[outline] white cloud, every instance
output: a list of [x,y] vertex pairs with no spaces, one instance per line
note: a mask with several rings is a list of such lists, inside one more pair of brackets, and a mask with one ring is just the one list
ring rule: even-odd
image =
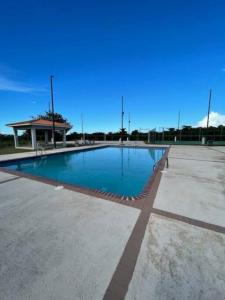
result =
[[0,91],[9,91],[23,93],[43,92],[46,92],[46,88],[45,88],[31,84],[29,84],[22,82],[18,79],[22,75],[24,78],[24,73],[16,69],[10,67],[0,62]]
[[15,80],[10,79],[7,77],[3,75],[0,75],[0,90],[4,91],[8,91],[26,93],[38,92],[42,92],[46,91],[46,89],[38,87],[28,85]]
[[[216,112],[211,112],[209,116],[209,126],[214,126],[216,127],[220,125],[225,125],[225,115],[220,114]],[[205,116],[202,120],[198,122],[197,127],[206,127],[207,125],[207,116]]]
[[25,93],[29,93],[34,91],[35,90],[31,87],[22,83],[9,79],[3,76],[0,76],[0,90],[7,91],[20,92]]

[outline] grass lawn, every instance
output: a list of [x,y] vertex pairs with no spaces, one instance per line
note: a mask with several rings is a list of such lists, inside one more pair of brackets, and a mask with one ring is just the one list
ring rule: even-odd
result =
[[16,149],[12,146],[13,147],[0,147],[0,155],[7,154],[19,153],[32,151],[33,150],[23,149]]

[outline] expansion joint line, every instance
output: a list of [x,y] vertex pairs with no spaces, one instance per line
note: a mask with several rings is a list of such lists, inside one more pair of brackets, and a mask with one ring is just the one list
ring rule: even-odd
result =
[[152,208],[151,212],[158,215],[162,216],[179,221],[198,227],[199,227],[213,231],[220,233],[225,234],[225,227],[209,223],[195,219],[184,216],[170,212],[162,210],[156,208]]
[[18,177],[11,178],[6,180],[0,181],[0,184],[4,184],[5,183],[16,180],[22,178],[18,176]]

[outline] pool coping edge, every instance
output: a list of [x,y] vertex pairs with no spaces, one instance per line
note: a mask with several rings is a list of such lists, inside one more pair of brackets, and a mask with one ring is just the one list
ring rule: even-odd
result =
[[[137,196],[129,196],[119,195],[111,192],[107,192],[101,191],[97,189],[94,189],[73,184],[67,184],[61,181],[59,181],[42,177],[43,176],[33,175],[20,171],[11,170],[6,167],[0,167],[0,171],[6,173],[14,175],[19,177],[28,179],[51,185],[56,187],[59,186],[63,186],[65,189],[91,196],[106,200],[141,209],[144,203],[144,199],[150,195],[152,187],[156,173],[160,172],[162,168],[161,167],[163,163],[163,169],[165,164],[168,159],[168,154],[170,147],[152,147],[150,148],[155,149],[164,149],[165,151],[163,155],[159,161],[155,164],[153,172],[151,176],[149,176],[148,180],[143,189]],[[87,148],[73,151],[76,152],[88,151],[90,150],[109,147],[122,147],[120,146],[108,145],[104,145],[99,147],[93,148]],[[2,163],[12,162],[14,161],[31,159],[41,157],[39,156],[31,156],[29,157],[2,161]],[[67,152],[53,153],[45,154],[47,155],[58,155],[64,153],[68,153]],[[150,147],[138,146],[134,146],[136,148],[143,149],[149,149]],[[134,147],[130,146],[125,146],[126,148],[129,147],[134,148]],[[73,152],[72,150],[68,152]]]

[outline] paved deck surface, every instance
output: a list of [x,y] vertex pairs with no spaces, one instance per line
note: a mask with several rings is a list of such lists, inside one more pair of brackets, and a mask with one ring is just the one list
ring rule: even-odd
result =
[[108,201],[98,199],[81,194],[66,190],[57,190],[52,186],[22,178],[4,182],[5,180],[9,180],[9,176],[1,173],[0,194],[0,299],[20,300],[29,299],[101,299],[108,285],[139,214],[139,210],[121,205]]
[[[67,190],[57,190],[54,186],[0,172],[0,299],[102,299],[124,252],[125,247],[136,227],[141,210]],[[169,153],[169,169],[164,169],[156,197],[152,208],[148,208],[150,213],[140,250],[131,280],[127,287],[126,299],[137,300],[154,299],[225,299],[225,153],[225,147],[172,146]],[[119,295],[116,299],[121,299],[119,288],[115,292]],[[122,276],[127,277],[126,269]]]
[[140,253],[132,280],[130,284],[126,299],[183,299],[202,299],[215,300],[224,299],[225,291],[225,267],[224,263],[225,255],[225,238],[224,234],[217,233],[168,218],[152,214],[146,230]]
[[160,209],[185,216],[225,227],[225,147],[219,147],[218,149],[220,152],[203,147],[184,147],[172,147],[169,154],[169,163],[170,167],[167,172],[163,175],[158,193],[155,202],[154,207]]
[[[44,155],[47,155],[57,153],[69,152],[74,151],[78,151],[90,148],[90,149],[102,147],[106,144],[95,144],[97,145],[88,146],[70,147],[66,148],[50,149],[43,152]],[[3,161],[8,160],[12,160],[16,159],[32,157],[43,154],[39,151],[28,151],[30,152],[26,152],[9,154],[0,155],[0,162]]]
[[[173,146],[169,153],[169,168],[163,174],[154,203],[154,207],[149,220],[133,276],[125,299],[196,299],[221,300],[225,298],[225,230],[221,233],[201,227],[201,221],[205,221],[203,225],[210,228],[214,225],[219,225],[225,227],[225,147],[214,148],[185,146]],[[198,227],[194,222],[200,220]],[[188,222],[194,224],[186,224],[188,216]],[[164,216],[159,215],[165,212]],[[168,217],[165,216],[169,211]]]
[[[107,146],[121,146],[121,143],[117,141],[106,141],[108,142],[103,141],[99,141],[92,145],[91,146],[87,145],[76,147],[61,148],[55,149],[50,149],[43,152],[44,155],[48,155],[56,153],[70,152],[75,151],[80,151],[86,149],[92,149]],[[0,155],[0,161],[20,159],[21,158],[27,158],[32,157],[43,154],[39,151],[28,151],[30,152],[17,153]],[[128,146],[137,147],[135,146],[144,147],[154,148],[157,147],[169,147],[165,145],[157,145],[145,144],[144,142],[140,141],[127,141],[125,142],[124,142],[123,146]],[[69,141],[68,144],[70,144]]]

